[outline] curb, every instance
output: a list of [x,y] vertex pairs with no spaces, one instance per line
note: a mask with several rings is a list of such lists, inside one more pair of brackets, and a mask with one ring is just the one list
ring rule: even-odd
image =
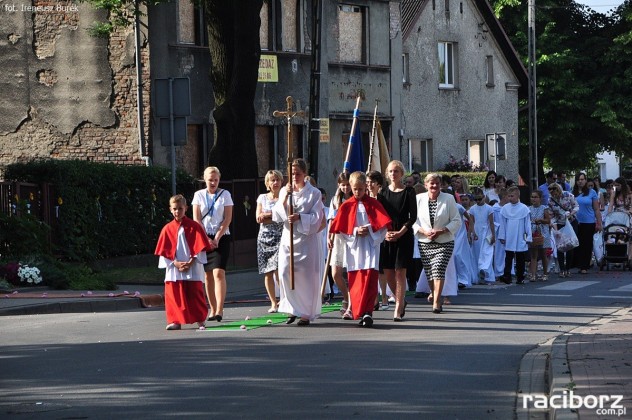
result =
[[[147,296],[131,297],[124,299],[109,298],[58,302],[38,303],[30,304],[8,308],[0,308],[0,316],[38,315],[45,314],[68,313],[81,313],[110,312],[141,309],[146,308],[152,308],[164,306],[164,297],[161,295],[145,295]],[[54,299],[54,296],[48,299]]]
[[516,416],[517,420],[545,420],[548,418],[546,409],[536,408],[531,404],[524,404],[522,396],[528,395],[538,397],[548,396],[547,378],[551,349],[551,339],[547,342],[539,345],[525,354],[522,359],[520,365],[519,373],[518,392],[516,398]]
[[[572,333],[565,333],[555,338],[551,347],[551,354],[548,367],[549,398],[555,396],[560,398],[572,388],[572,380],[567,352],[567,341]],[[551,406],[549,410],[549,418],[557,420],[578,420],[579,418],[577,411],[569,408],[556,408]]]

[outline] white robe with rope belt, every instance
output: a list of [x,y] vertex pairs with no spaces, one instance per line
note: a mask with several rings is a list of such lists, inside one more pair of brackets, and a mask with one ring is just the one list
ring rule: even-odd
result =
[[318,233],[323,226],[324,210],[320,191],[307,182],[300,191],[293,193],[294,214],[300,214],[300,220],[293,224],[294,275],[295,289],[291,290],[290,271],[290,237],[288,217],[284,203],[287,193],[285,187],[281,190],[279,199],[272,210],[272,221],[277,222],[283,222],[284,226],[279,249],[279,263],[278,268],[281,299],[278,311],[311,320],[317,319],[321,312],[321,300],[320,289],[324,266],[323,261],[322,236]]

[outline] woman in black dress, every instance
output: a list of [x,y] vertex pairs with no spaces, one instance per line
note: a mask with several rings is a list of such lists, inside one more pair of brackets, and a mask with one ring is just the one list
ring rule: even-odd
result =
[[417,207],[414,189],[403,185],[404,170],[403,164],[399,161],[394,160],[389,163],[387,170],[388,186],[382,189],[381,194],[383,198],[381,201],[392,220],[392,230],[387,232],[386,238],[381,247],[380,264],[390,288],[395,293],[396,303],[394,314],[394,322],[401,322],[405,314],[406,303],[405,299],[406,287],[406,267],[412,263],[414,240],[412,228],[417,216]]

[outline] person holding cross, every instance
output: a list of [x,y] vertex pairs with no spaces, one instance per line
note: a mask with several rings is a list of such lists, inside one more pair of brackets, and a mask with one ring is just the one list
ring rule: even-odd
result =
[[322,303],[320,289],[324,267],[322,263],[323,259],[322,238],[317,233],[324,229],[324,205],[321,198],[321,192],[305,180],[307,173],[307,165],[304,159],[293,159],[291,166],[291,181],[281,191],[277,202],[272,210],[272,222],[283,222],[283,231],[279,249],[278,266],[281,300],[277,311],[288,314],[287,325],[300,318],[297,325],[306,326],[320,315]]

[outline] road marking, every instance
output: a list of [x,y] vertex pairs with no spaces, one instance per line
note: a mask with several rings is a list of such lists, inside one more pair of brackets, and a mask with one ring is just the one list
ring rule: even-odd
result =
[[540,287],[539,290],[555,290],[566,291],[575,290],[593,285],[599,283],[598,281],[564,281],[564,282],[548,286]]
[[618,299],[632,299],[632,296],[628,296],[614,295],[610,296],[602,295],[596,295],[594,296],[589,296],[592,298],[599,298]]
[[460,295],[478,295],[489,296],[493,296],[497,294],[495,293],[475,292],[464,292],[460,291],[459,294]]
[[611,289],[608,291],[613,292],[632,292],[632,284],[630,284],[628,285],[619,287],[614,289]]
[[570,297],[573,295],[555,294],[544,294],[526,293],[518,293],[514,294],[510,294],[513,296],[526,296],[545,297]]

